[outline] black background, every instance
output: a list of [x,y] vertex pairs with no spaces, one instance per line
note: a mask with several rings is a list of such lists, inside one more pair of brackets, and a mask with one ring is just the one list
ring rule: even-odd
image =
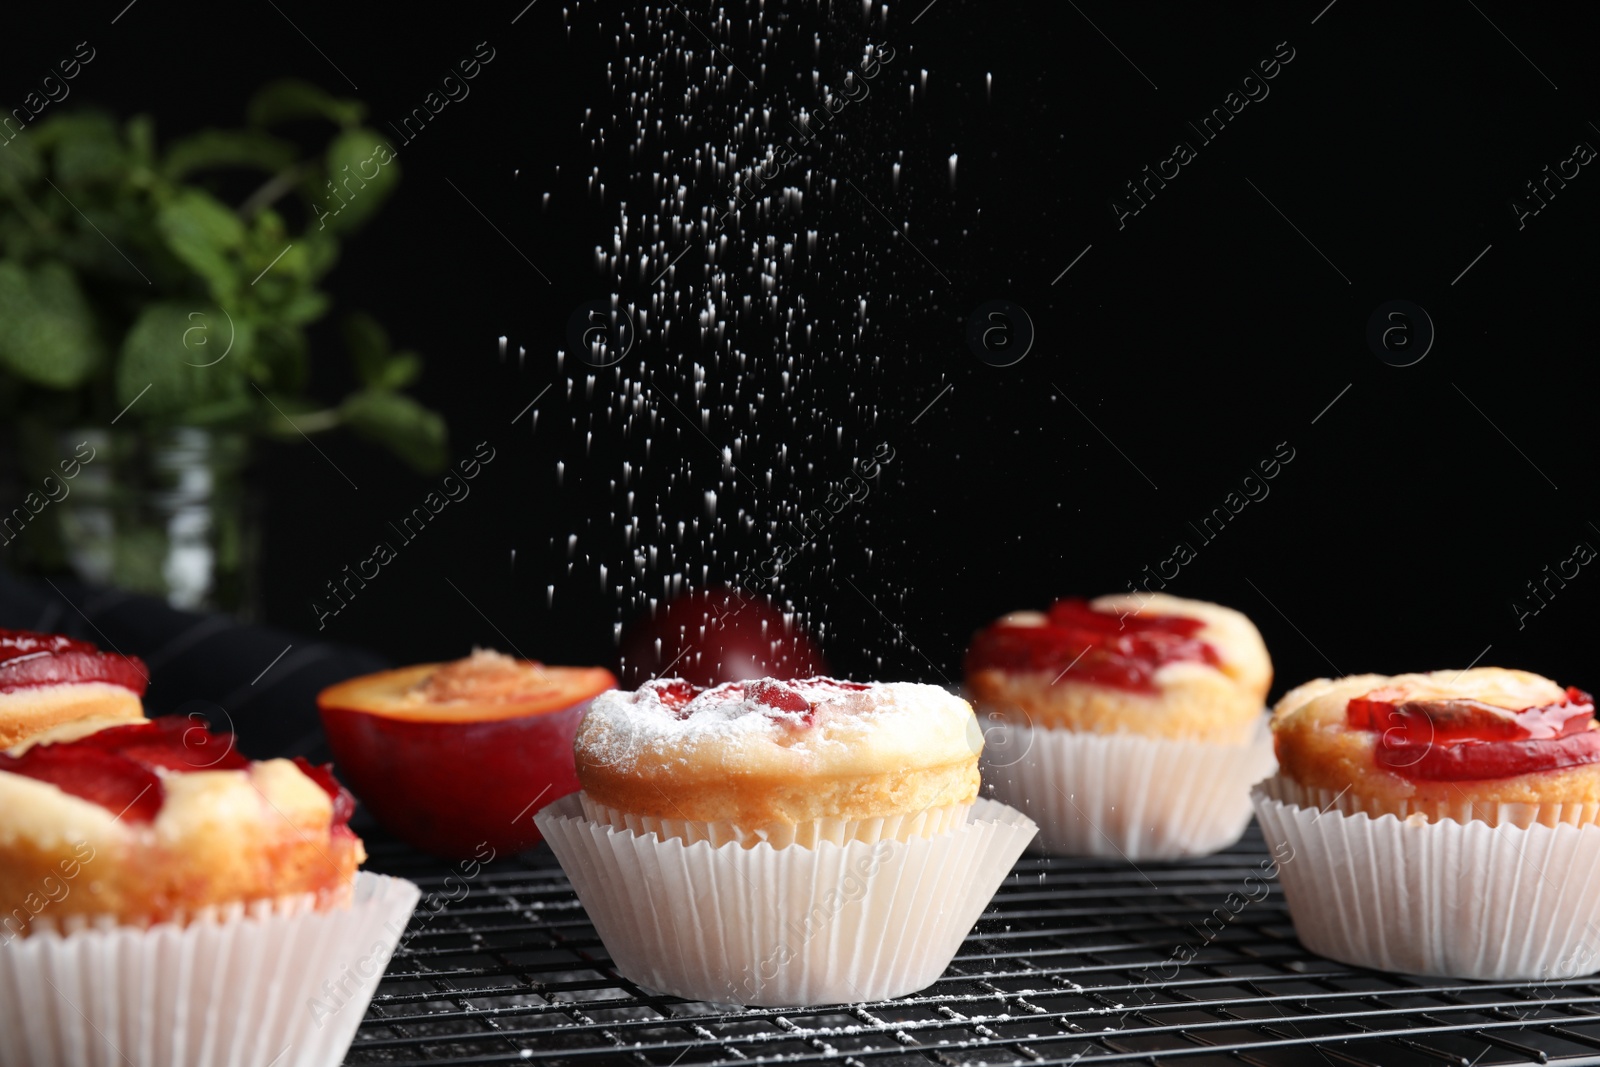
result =
[[[1509,202],[1582,140],[1596,146],[1591,23],[1497,2],[1434,4],[1089,5],[913,0],[865,23],[859,2],[782,2],[667,6],[687,41],[705,29],[755,83],[725,92],[747,102],[805,94],[814,60],[836,80],[868,41],[892,45],[897,57],[806,162],[823,180],[797,216],[745,224],[745,238],[821,226],[830,239],[788,271],[785,294],[804,293],[818,341],[796,351],[797,385],[707,423],[708,444],[666,406],[650,463],[605,414],[625,380],[685,402],[697,359],[723,400],[787,366],[760,324],[739,337],[749,362],[707,361],[687,326],[671,344],[647,337],[593,388],[558,356],[573,309],[619,288],[594,262],[625,201],[643,199],[617,132],[599,149],[584,109],[608,121],[621,104],[606,67],[651,45],[616,41],[642,6],[549,1],[418,7],[255,0],[232,8],[120,0],[7,14],[0,38],[0,100],[17,101],[84,39],[98,51],[69,101],[156,114],[162,137],[238,121],[254,87],[288,73],[368,102],[378,127],[412,108],[484,40],[496,53],[471,90],[400,151],[400,193],[347,248],[328,285],[344,306],[374,309],[399,344],[427,355],[419,396],[446,414],[458,458],[488,440],[497,459],[319,635],[369,647],[398,662],[455,656],[481,643],[556,662],[609,663],[634,604],[597,576],[625,569],[617,473],[630,460],[638,505],[708,527],[701,492],[720,485],[718,558],[691,532],[679,560],[724,581],[765,551],[760,536],[727,521],[739,506],[766,521],[816,501],[881,441],[896,451],[870,498],[844,511],[786,574],[785,602],[819,632],[836,674],[955,681],[967,637],[994,615],[1069,594],[1123,590],[1185,540],[1198,550],[1167,590],[1242,608],[1265,632],[1283,688],[1315,675],[1493,664],[1534,669],[1575,685],[1600,686],[1589,643],[1600,578],[1587,566],[1536,613],[1526,587],[1586,543],[1600,546],[1589,407],[1594,226],[1600,179],[1589,165],[1520,229]],[[265,620],[316,634],[313,598],[436,485],[359,441],[331,436],[312,448],[270,445],[256,469],[265,500]],[[1121,230],[1108,202],[1228,94],[1282,41],[1295,58]],[[1006,369],[985,365],[965,343],[967,315],[997,297],[1026,307],[1037,334],[1027,358]],[[1395,298],[1425,307],[1438,337],[1420,364],[1388,366],[1365,343],[1368,315]],[[1295,457],[1209,544],[1190,529],[1285,442]],[[314,389],[332,399],[352,384],[326,328]],[[789,45],[760,64],[746,20],[784,21]],[[753,433],[743,459],[759,487],[728,478],[717,450]],[[859,341],[843,342],[863,296],[872,309]],[[722,188],[690,180],[690,202],[710,205]],[[515,416],[544,389],[536,430]],[[604,202],[585,185],[596,165],[609,188]],[[728,132],[701,128],[682,138],[689,147]]]

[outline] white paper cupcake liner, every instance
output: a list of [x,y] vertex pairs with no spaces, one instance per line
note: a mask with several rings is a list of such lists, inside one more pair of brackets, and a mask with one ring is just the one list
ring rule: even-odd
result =
[[146,928],[101,923],[64,934],[46,929],[0,947],[0,1067],[333,1067],[341,1062],[420,894],[411,882],[362,872],[358,874],[349,906],[316,910],[309,895],[209,911],[182,926],[168,923]]
[[1033,822],[1016,810],[982,798],[971,805],[965,820],[940,836],[780,848],[763,843],[751,848],[620,830],[584,816],[580,796],[574,794],[545,807],[534,819],[563,867],[619,973],[646,988],[707,1003],[794,1006],[883,1000],[925,988],[941,975],[1035,831]]
[[1355,796],[1353,792],[1306,787],[1286,777],[1277,789],[1292,791],[1293,803],[1320,809],[1335,807],[1346,814],[1364,813],[1374,819],[1390,813],[1403,821],[1418,815],[1431,822],[1448,819],[1463,823],[1478,820],[1492,827],[1503,825],[1526,827],[1537,824],[1553,827],[1562,824],[1581,826],[1600,821],[1600,804],[1585,802],[1559,804],[1475,803],[1463,795],[1452,799],[1433,801],[1400,800],[1392,802],[1384,799]]
[[1133,861],[1206,855],[1236,843],[1251,820],[1250,786],[1277,770],[1265,716],[1247,741],[1233,744],[1168,739],[1129,734],[1101,734],[1026,726],[993,720],[986,728],[982,773],[987,792],[1033,817],[1041,829],[1030,850],[1052,854],[1117,858]]
[[861,820],[849,820],[837,818],[804,821],[788,826],[775,825],[752,830],[730,822],[708,822],[640,816],[596,803],[585,793],[579,793],[583,814],[591,820],[640,834],[654,833],[663,838],[681,838],[687,843],[705,840],[715,847],[732,842],[747,849],[763,842],[777,848],[793,846],[812,848],[825,841],[840,845],[853,841],[905,840],[915,836],[930,837],[945,833],[965,820],[969,805],[961,804],[926,810],[912,814]]
[[1429,821],[1419,813],[1402,820],[1391,813],[1372,818],[1354,797],[1304,789],[1281,774],[1259,784],[1252,796],[1264,835],[1279,865],[1279,878],[1298,937],[1307,950],[1341,962],[1401,973],[1485,980],[1562,980],[1600,970],[1600,897],[1592,888],[1600,869],[1600,825],[1515,825],[1509,813],[1495,812],[1496,825],[1479,819]]

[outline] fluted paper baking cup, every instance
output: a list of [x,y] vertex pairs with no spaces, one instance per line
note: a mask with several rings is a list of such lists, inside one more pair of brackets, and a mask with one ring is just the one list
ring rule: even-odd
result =
[[1250,787],[1277,769],[1265,716],[1247,741],[1236,745],[1125,734],[1099,734],[994,721],[986,729],[982,774],[987,793],[1033,817],[1041,829],[1030,850],[1052,854],[1147,860],[1207,855],[1237,842],[1251,820]]
[[1309,788],[1285,776],[1275,787],[1280,799],[1305,806],[1326,809],[1335,807],[1346,814],[1364,813],[1374,819],[1389,813],[1404,821],[1418,815],[1428,822],[1449,819],[1463,823],[1478,819],[1491,827],[1503,825],[1525,827],[1537,824],[1552,827],[1563,823],[1580,826],[1600,821],[1600,804],[1593,802],[1554,803],[1543,804],[1474,802],[1464,793],[1442,800],[1399,800],[1355,795],[1353,791]]
[[341,1062],[420,894],[409,881],[361,872],[357,877],[349,905],[318,910],[311,895],[209,910],[181,925],[166,923],[145,928],[100,923],[62,933],[47,928],[0,947],[0,1067],[333,1067]]
[[1257,785],[1252,798],[1267,842],[1278,861],[1279,878],[1297,935],[1306,949],[1341,962],[1401,973],[1485,980],[1562,980],[1600,970],[1600,898],[1591,889],[1600,869],[1600,826],[1454,820],[1367,814],[1353,798],[1305,790],[1281,774]]
[[763,843],[749,848],[622,830],[584,816],[578,794],[544,807],[535,820],[565,871],[619,973],[646,988],[707,1003],[794,1006],[882,1000],[923,989],[939,978],[1035,831],[1032,820],[1002,804],[980,798],[959,824],[938,836],[780,848]]
[[676,837],[691,843],[703,840],[716,847],[731,842],[747,848],[763,843],[779,848],[794,846],[813,847],[825,841],[840,845],[852,841],[904,840],[914,836],[929,837],[944,833],[966,819],[968,804],[959,804],[925,810],[912,814],[858,820],[837,818],[807,820],[787,825],[776,825],[752,829],[723,821],[709,822],[641,816],[596,803],[585,793],[579,793],[583,811],[587,818],[623,830],[644,834],[654,833],[663,838]]

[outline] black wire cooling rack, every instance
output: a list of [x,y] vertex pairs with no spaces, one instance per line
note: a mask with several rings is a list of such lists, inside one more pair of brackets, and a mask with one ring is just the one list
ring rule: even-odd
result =
[[1010,875],[943,978],[920,994],[891,1001],[814,1008],[730,1010],[647,993],[618,975],[548,848],[482,868],[473,878],[378,839],[371,868],[412,878],[424,889],[424,903],[393,960],[347,1057],[350,1064],[505,1064],[652,1067],[695,1064],[840,1063],[854,1067],[1102,1064],[1403,1065],[1600,1064],[1600,981],[1532,984],[1449,981],[1382,974],[1321,959],[1298,945],[1276,884],[1259,877],[1268,855],[1254,826],[1241,844],[1200,861],[1138,864],[1025,857]]

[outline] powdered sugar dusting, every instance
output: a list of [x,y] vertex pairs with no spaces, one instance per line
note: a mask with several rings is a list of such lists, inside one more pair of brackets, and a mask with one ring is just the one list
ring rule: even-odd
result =
[[697,686],[680,679],[653,680],[636,693],[636,700],[660,702],[682,719],[689,719],[713,709],[724,710],[731,706],[737,708],[734,715],[763,714],[784,720],[797,727],[813,726],[819,712],[858,714],[863,709],[840,704],[840,694],[871,691],[873,686],[825,677],[813,677],[787,681],[768,678],[728,683],[711,688]]
[[737,763],[743,753],[760,763],[763,750],[782,748],[786,754],[842,755],[841,749],[860,746],[868,757],[872,751],[929,752],[931,760],[956,758],[976,751],[982,740],[969,704],[938,686],[910,683],[862,684],[821,677],[797,680],[758,679],[703,689],[681,679],[656,679],[634,692],[612,690],[596,698],[578,733],[575,746],[584,761],[627,771],[642,760],[654,763],[688,761],[714,754],[723,764]]

